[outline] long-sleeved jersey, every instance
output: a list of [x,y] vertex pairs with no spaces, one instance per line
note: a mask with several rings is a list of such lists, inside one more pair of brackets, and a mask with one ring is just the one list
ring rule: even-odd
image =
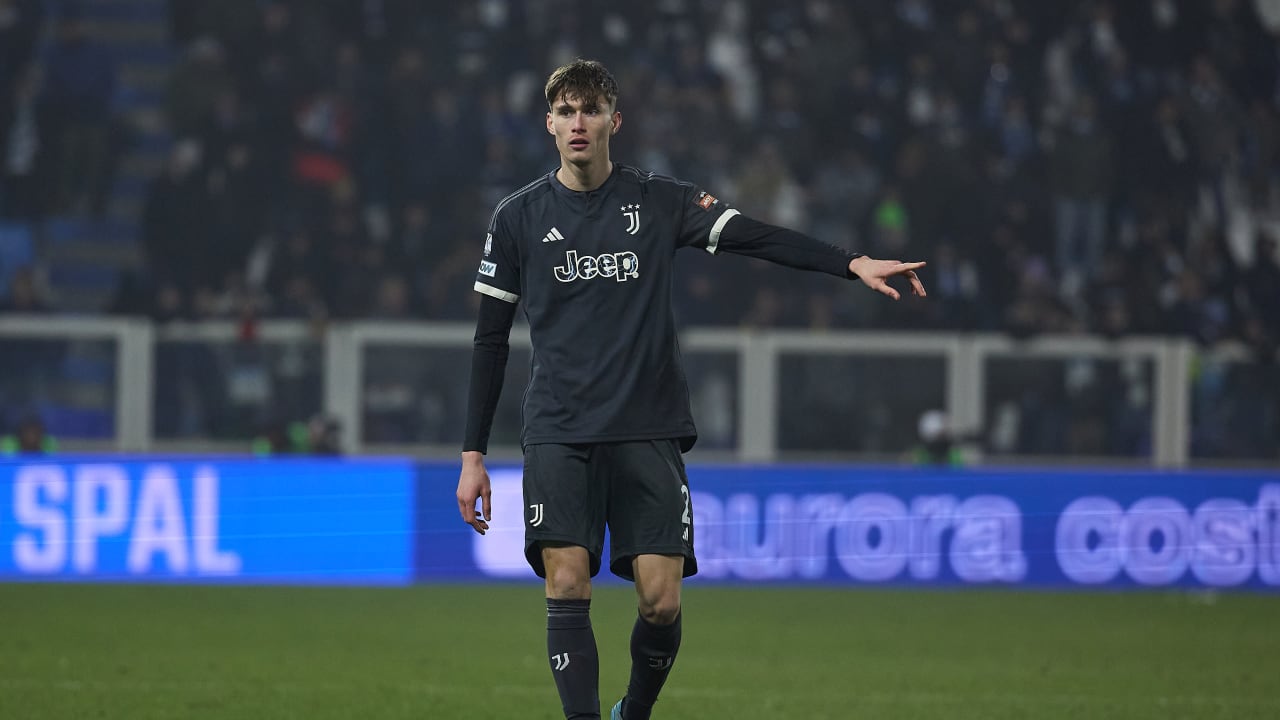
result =
[[[697,439],[671,305],[675,251],[687,247],[759,257],[793,267],[846,277],[854,254],[792,231],[755,222],[694,184],[616,164],[608,179],[597,189],[580,193],[563,186],[552,171],[499,202],[492,216],[474,288],[485,296],[478,328],[465,450],[484,450],[501,383],[507,340],[516,304],[523,305],[532,339],[531,380],[524,397],[522,444],[605,442],[679,437],[686,451]],[[506,309],[488,298],[511,304]]]

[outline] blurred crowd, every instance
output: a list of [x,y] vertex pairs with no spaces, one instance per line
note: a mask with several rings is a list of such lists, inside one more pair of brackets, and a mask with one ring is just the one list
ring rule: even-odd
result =
[[[579,55],[605,60],[620,80],[624,130],[615,140],[615,159],[697,182],[749,214],[880,257],[929,259],[930,303],[875,303],[837,283],[763,269],[756,262],[689,257],[682,265],[677,303],[686,324],[993,330],[1014,333],[1183,334],[1206,343],[1235,337],[1267,350],[1280,338],[1280,263],[1274,238],[1280,213],[1280,0],[1098,0],[1093,2],[882,0],[865,1],[669,0],[616,4],[563,0],[432,2],[405,0],[169,0],[172,43],[180,52],[163,102],[173,140],[165,164],[148,189],[140,230],[147,272],[124,281],[112,309],[158,317],[469,318],[475,299],[469,290],[487,217],[497,200],[557,163],[543,124],[542,82],[551,67]],[[4,104],[0,127],[6,215],[100,205],[110,138],[111,63],[74,22],[63,22],[43,64],[31,63],[41,5],[27,0],[0,0]],[[36,131],[55,156],[43,181],[24,183],[39,157],[28,141]],[[23,304],[21,280],[5,306]]]
[[[677,265],[677,310],[684,325],[931,329],[1029,334],[1180,335],[1204,344],[1241,339],[1265,358],[1274,358],[1280,328],[1280,0],[977,0],[956,4],[937,0],[657,0],[645,3],[517,0],[168,0],[169,38],[176,55],[162,100],[170,140],[163,166],[149,182],[138,225],[145,270],[125,277],[107,311],[168,319],[239,318],[471,320],[477,297],[471,288],[489,215],[498,200],[559,162],[543,126],[542,84],[549,70],[579,55],[604,60],[620,81],[624,129],[614,140],[614,160],[698,183],[747,213],[880,258],[927,259],[928,302],[885,303],[829,278],[780,271],[749,260],[687,252]],[[113,60],[73,12],[48,23],[38,0],[0,0],[0,216],[19,219],[102,211],[122,133],[110,101],[117,83]],[[0,311],[56,311],[30,268],[13,272]],[[158,414],[195,432],[209,421],[168,415]],[[1136,437],[1118,452],[1139,452],[1151,439]],[[42,51],[40,27],[54,28]],[[189,366],[185,355],[159,365]]]
[[615,158],[698,182],[755,216],[878,256],[928,258],[934,302],[896,307],[870,302],[838,284],[764,270],[752,262],[688,260],[678,290],[686,323],[1010,330],[1014,332],[1179,333],[1208,342],[1231,336],[1268,346],[1280,335],[1280,269],[1269,230],[1276,208],[1278,53],[1275,4],[1234,0],[1066,3],[991,1],[955,5],[916,0],[793,3],[674,0],[622,6],[577,2],[232,2],[173,3],[173,40],[185,51],[169,82],[168,117],[176,139],[168,164],[149,194],[143,228],[159,314],[255,312],[276,316],[468,319],[478,240],[496,200],[556,163],[542,124],[541,84],[548,69],[576,55],[602,58],[620,78],[625,124]]
[[105,47],[91,38],[91,30],[71,5],[52,19],[50,37],[43,53],[40,49],[48,7],[39,0],[0,0],[0,220],[32,221],[63,213],[102,215],[114,166],[122,145],[123,127],[113,109],[118,80],[114,60]]

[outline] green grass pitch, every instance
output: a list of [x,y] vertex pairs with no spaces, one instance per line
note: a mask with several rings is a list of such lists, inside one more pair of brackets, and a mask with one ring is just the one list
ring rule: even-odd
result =
[[[666,720],[904,719],[1083,718],[1280,718],[1280,597],[1255,595],[1120,594],[720,588],[686,587],[684,647],[654,717]],[[561,717],[544,650],[544,610],[538,585],[428,586],[389,589],[0,584],[0,717],[13,720],[231,718],[319,720],[369,718],[554,720]],[[625,688],[634,605],[629,587],[598,587],[592,611],[600,652],[604,712]]]

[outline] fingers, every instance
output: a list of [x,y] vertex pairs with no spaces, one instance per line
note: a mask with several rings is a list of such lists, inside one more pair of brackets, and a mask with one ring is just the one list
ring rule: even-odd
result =
[[474,504],[474,499],[469,501],[464,498],[458,498],[459,508],[462,519],[465,523],[471,525],[475,531],[484,536],[489,526],[487,520],[490,516],[490,504],[489,493],[486,493],[482,505],[482,515],[476,515]]
[[882,280],[880,280],[873,284],[869,283],[872,289],[877,291],[889,297],[894,300],[900,300],[900,295],[897,291]]
[[914,271],[908,271],[907,275],[910,280],[913,294],[922,298],[927,296],[924,286]]
[[[914,262],[903,262],[896,260],[886,261],[887,267],[886,277],[898,275],[906,276],[910,280],[912,294],[918,297],[926,297],[927,293],[915,270],[926,266],[926,262],[922,261]],[[899,293],[881,280],[879,285],[873,285],[873,288],[895,300],[901,299]]]
[[486,489],[482,493],[481,497],[482,501],[482,508],[484,520],[486,521],[486,529],[487,527],[487,522],[492,522],[491,499],[491,491]]

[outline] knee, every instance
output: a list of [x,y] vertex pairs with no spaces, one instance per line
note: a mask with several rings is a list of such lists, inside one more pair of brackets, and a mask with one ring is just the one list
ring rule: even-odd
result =
[[547,597],[561,599],[589,599],[591,587],[589,572],[567,564],[556,564],[547,568],[546,583]]
[[579,546],[561,545],[546,545],[541,548],[541,556],[545,572],[547,598],[564,599],[589,599],[591,590],[590,558],[586,549]]
[[681,608],[679,591],[659,593],[648,597],[641,597],[638,606],[640,616],[649,623],[655,625],[669,625],[675,621],[679,615]]

